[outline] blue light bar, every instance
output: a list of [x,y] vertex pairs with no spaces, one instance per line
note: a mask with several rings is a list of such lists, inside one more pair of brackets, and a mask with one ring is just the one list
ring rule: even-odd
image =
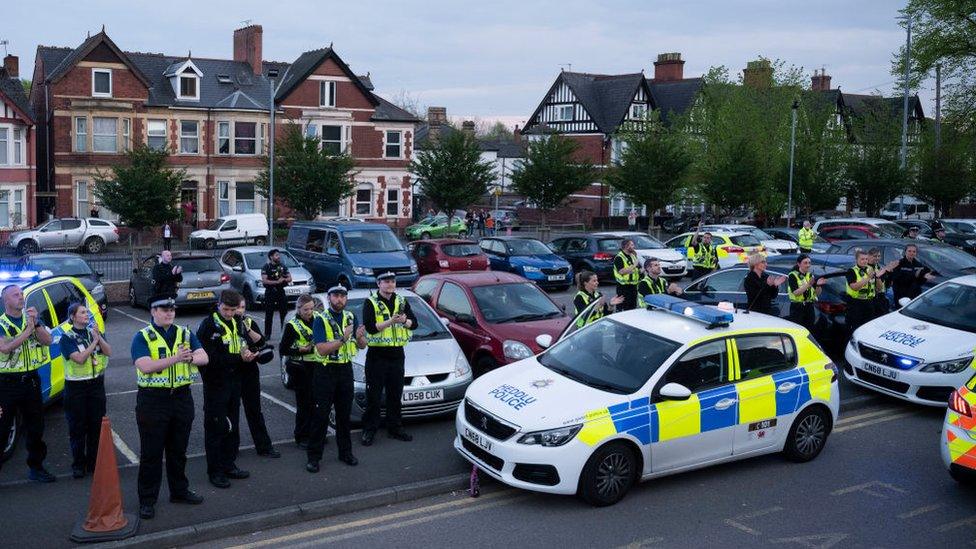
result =
[[645,297],[645,303],[653,309],[665,311],[702,322],[710,327],[727,326],[735,319],[732,313],[723,311],[715,307],[699,304],[664,294],[653,294]]
[[0,271],[0,281],[12,281],[10,280],[27,281],[37,279],[46,278],[54,275],[52,272],[47,270],[42,271],[30,270],[24,270],[22,271]]

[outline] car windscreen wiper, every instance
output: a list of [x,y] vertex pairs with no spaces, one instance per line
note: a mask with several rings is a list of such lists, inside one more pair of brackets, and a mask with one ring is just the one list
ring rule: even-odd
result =
[[524,321],[538,319],[543,316],[536,313],[527,313],[525,314],[517,315],[513,317],[510,317],[500,321],[499,323],[519,322]]

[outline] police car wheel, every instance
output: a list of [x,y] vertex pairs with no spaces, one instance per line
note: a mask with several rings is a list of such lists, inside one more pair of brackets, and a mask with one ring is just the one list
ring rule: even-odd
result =
[[285,360],[280,360],[280,374],[281,380],[283,385],[286,389],[293,390],[294,388]]
[[805,462],[814,459],[823,450],[830,428],[830,416],[825,410],[819,407],[812,407],[805,410],[800,416],[795,419],[788,435],[784,450],[786,457],[794,462]]
[[976,488],[976,474],[973,470],[965,469],[955,464],[953,464],[949,469],[950,476],[957,482],[962,485]]
[[597,450],[586,463],[579,481],[579,495],[588,503],[594,506],[607,506],[615,504],[623,498],[634,484],[637,477],[637,461],[631,449],[621,442],[611,442]]
[[17,445],[20,434],[20,417],[19,415],[12,424],[11,428],[6,440],[4,442],[2,453],[0,453],[0,464],[11,458]]

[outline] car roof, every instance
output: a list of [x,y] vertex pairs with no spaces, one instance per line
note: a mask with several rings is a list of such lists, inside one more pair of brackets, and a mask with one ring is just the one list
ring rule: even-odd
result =
[[534,240],[538,241],[539,239],[533,237],[525,236],[491,236],[489,237],[483,237],[479,240],[500,240],[504,241],[527,240]]
[[964,275],[949,280],[946,282],[951,282],[972,287],[976,287],[976,275]]
[[433,279],[454,281],[471,287],[497,284],[516,283],[528,282],[521,276],[515,274],[498,271],[471,271],[469,272],[454,272],[434,273],[423,276],[421,280],[430,278]]
[[734,230],[739,229],[754,229],[758,227],[748,224],[728,224],[718,223],[716,224],[709,224],[703,225],[703,229],[710,227],[717,227],[730,229]]
[[649,236],[647,234],[635,231],[600,231],[602,232],[593,233],[593,236],[611,236],[616,237],[639,236]]
[[466,239],[450,238],[442,238],[438,239],[425,239],[417,240],[413,241],[413,244],[421,244],[419,243],[428,244],[442,245],[457,244],[469,244],[478,245],[477,241],[470,240]]
[[[173,260],[182,259],[212,259],[216,260],[217,258],[211,255],[205,253],[195,252],[173,252],[172,255]],[[157,256],[160,254],[152,254]]]
[[[350,299],[365,299],[371,296],[374,292],[374,290],[366,289],[352,289],[348,291],[347,296]],[[399,295],[406,297],[415,297],[422,300],[418,295],[409,289],[401,288],[397,288],[396,293]],[[325,303],[328,303],[328,292],[320,292],[311,294],[320,299]]]
[[30,261],[29,260],[33,258],[74,258],[83,259],[81,255],[76,253],[64,252],[43,252],[39,253],[35,253],[24,256],[21,259]]
[[[707,231],[703,230],[698,234],[704,234],[706,231],[714,236],[732,237],[741,236],[752,236],[751,234],[746,232],[740,231],[729,231],[723,230]],[[692,230],[678,235],[678,237],[692,236],[695,234]]]
[[390,230],[388,225],[380,223],[367,223],[347,221],[300,221],[294,223],[292,227],[327,228],[331,228],[341,232],[348,230],[380,230],[385,229]]
[[242,246],[229,248],[223,253],[229,251],[236,251],[242,253],[247,253],[262,252],[266,253],[274,249],[282,253],[289,253],[284,247],[272,246]]
[[852,224],[853,225],[833,225],[827,229],[830,230],[843,229],[854,229],[871,231],[874,227],[869,226]]
[[765,330],[774,331],[803,329],[800,326],[784,319],[755,312],[743,312],[737,309],[733,314],[733,321],[729,326],[710,328],[702,322],[675,314],[658,310],[647,310],[641,308],[613,314],[607,318],[682,344],[688,344],[700,339],[734,335],[747,331]]
[[817,222],[821,224],[827,222],[833,223],[840,222],[848,223],[849,222],[855,222],[873,224],[877,224],[882,223],[886,224],[893,223],[893,221],[880,218],[860,217],[845,217],[843,218],[834,218],[822,220]]

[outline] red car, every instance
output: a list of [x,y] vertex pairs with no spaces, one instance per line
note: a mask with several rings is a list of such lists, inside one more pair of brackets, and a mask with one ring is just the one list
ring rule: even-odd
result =
[[449,321],[449,328],[472,366],[475,376],[493,369],[537,354],[543,350],[535,341],[537,335],[550,334],[555,341],[573,319],[543,291],[523,277],[510,273],[491,271],[490,272],[442,273],[423,276],[414,284],[413,291],[426,300],[443,317]]
[[483,271],[489,269],[490,262],[488,257],[477,243],[465,240],[455,239],[433,239],[429,240],[421,240],[410,243],[409,247],[411,255],[416,260],[420,275],[451,271]]
[[830,242],[858,239],[875,239],[880,238],[877,232],[868,226],[862,225],[844,225],[840,226],[834,226],[823,230],[819,232],[819,236]]

